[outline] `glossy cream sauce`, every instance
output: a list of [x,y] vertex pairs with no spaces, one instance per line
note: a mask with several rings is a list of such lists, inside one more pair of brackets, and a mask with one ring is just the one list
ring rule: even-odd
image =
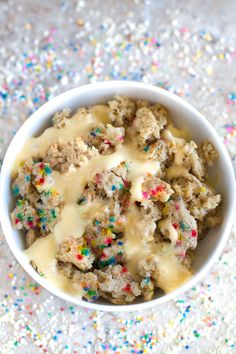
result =
[[[146,161],[134,148],[132,138],[117,146],[115,152],[109,155],[103,155],[95,156],[78,169],[72,168],[67,173],[61,174],[54,172],[53,176],[55,181],[54,188],[62,194],[65,203],[60,218],[51,235],[36,241],[25,253],[29,259],[34,261],[39,269],[50,282],[67,292],[80,296],[80,289],[74,289],[69,280],[61,275],[57,270],[55,257],[59,243],[66,241],[70,237],[81,237],[94,214],[103,207],[102,203],[97,201],[83,206],[77,204],[85,186],[96,174],[112,168],[125,161],[128,167],[128,179],[132,182],[131,195],[132,201],[140,201],[142,197],[141,186],[146,175],[159,174],[160,168],[158,161]],[[135,207],[131,207],[126,216],[125,233],[125,250],[128,262],[127,266],[131,273],[137,278],[136,267],[138,261],[155,253],[160,259],[160,273],[159,286],[167,293],[177,287],[189,277],[190,273],[181,266],[174,254],[174,249],[170,250],[166,253],[152,241],[145,244],[142,239],[143,225],[141,218]],[[94,107],[90,113],[83,115],[76,113],[63,128],[59,129],[52,127],[48,128],[38,137],[29,139],[24,146],[16,160],[13,173],[17,172],[20,162],[32,157],[43,156],[51,143],[56,141],[65,142],[87,133],[99,122],[108,123],[107,107],[100,105]],[[172,133],[180,138],[185,137],[185,133],[169,125]],[[173,165],[170,174],[176,175]]]

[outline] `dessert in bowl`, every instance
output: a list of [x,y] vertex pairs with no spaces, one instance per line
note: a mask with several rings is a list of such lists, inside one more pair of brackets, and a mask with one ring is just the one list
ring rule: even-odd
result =
[[215,131],[199,112],[181,99],[166,91],[149,85],[129,82],[107,82],[89,85],[68,91],[45,104],[28,119],[16,135],[8,149],[3,165],[1,183],[1,221],[5,235],[10,247],[18,260],[31,276],[49,291],[65,299],[86,307],[107,310],[131,310],[145,308],[169,299],[191,286],[206,272],[217,257],[225,244],[233,219],[235,204],[235,184],[233,171],[228,154]]

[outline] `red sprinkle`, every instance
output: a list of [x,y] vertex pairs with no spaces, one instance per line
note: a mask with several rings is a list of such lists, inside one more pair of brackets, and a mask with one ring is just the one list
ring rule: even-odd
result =
[[128,284],[122,289],[124,291],[131,292],[131,286],[132,285]]
[[126,273],[128,271],[127,267],[123,266],[123,267],[121,271],[122,274]]
[[198,236],[197,235],[197,232],[194,228],[191,232],[191,236],[194,237]]
[[45,180],[45,178],[40,178],[39,181],[40,184],[44,184]]
[[111,147],[112,143],[108,140],[106,139],[105,138],[104,143],[110,145]]
[[20,221],[17,217],[15,220],[15,224],[18,224]]
[[175,223],[173,223],[172,225],[176,230],[178,227],[179,226]]
[[79,254],[77,254],[76,257],[78,260],[81,260],[85,257],[83,255]]
[[41,163],[39,167],[41,168],[39,169],[44,169],[45,166],[44,163]]
[[179,210],[179,205],[177,203],[175,206],[176,210]]
[[156,188],[156,192],[158,193],[159,192],[163,192],[165,190],[165,186],[161,185],[158,185]]
[[111,238],[107,238],[105,241],[106,246],[107,245],[110,245],[112,243],[113,239]]

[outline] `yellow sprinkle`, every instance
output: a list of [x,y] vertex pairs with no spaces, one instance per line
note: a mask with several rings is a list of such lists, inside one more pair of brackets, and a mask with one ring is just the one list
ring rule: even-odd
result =
[[210,41],[212,40],[212,36],[210,34],[206,33],[203,38],[207,41],[211,42]]
[[179,233],[178,236],[178,241],[182,241],[183,240],[183,236],[182,233]]
[[199,60],[202,56],[202,52],[201,51],[197,51],[194,57],[193,58],[194,63],[195,62]]
[[225,57],[224,53],[220,53],[218,56],[219,59],[223,60]]
[[46,66],[49,70],[52,66],[52,63],[49,59],[46,64]]

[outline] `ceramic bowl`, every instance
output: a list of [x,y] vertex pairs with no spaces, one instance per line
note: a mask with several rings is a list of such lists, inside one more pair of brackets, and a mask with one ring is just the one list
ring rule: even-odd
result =
[[[86,85],[65,92],[47,102],[29,117],[16,134],[9,145],[2,167],[0,185],[0,218],[4,234],[10,248],[16,258],[25,270],[33,279],[50,292],[65,300],[81,306],[97,310],[118,311],[124,311],[139,310],[152,307],[174,298],[178,295],[192,287],[203,277],[218,258],[228,238],[235,214],[236,196],[235,177],[230,158],[220,138],[211,124],[193,107],[182,99],[167,91],[150,85],[140,83],[123,81],[112,81]],[[65,107],[69,107],[73,110],[81,106],[87,106],[105,102],[112,98],[117,94],[126,95],[134,99],[145,99],[154,103],[158,102],[167,108],[175,125],[179,128],[183,127],[188,130],[192,139],[198,143],[207,138],[213,143],[219,154],[219,159],[210,173],[218,175],[216,190],[223,195],[223,222],[218,228],[213,230],[198,244],[193,265],[194,273],[191,279],[171,293],[165,294],[157,292],[154,299],[148,302],[138,302],[128,305],[117,306],[101,300],[94,303],[90,303],[63,292],[38,274],[32,267],[23,252],[24,244],[21,233],[13,228],[10,219],[10,212],[13,208],[13,199],[11,191],[11,171],[16,157],[27,138],[40,134],[51,122],[52,115]]]

